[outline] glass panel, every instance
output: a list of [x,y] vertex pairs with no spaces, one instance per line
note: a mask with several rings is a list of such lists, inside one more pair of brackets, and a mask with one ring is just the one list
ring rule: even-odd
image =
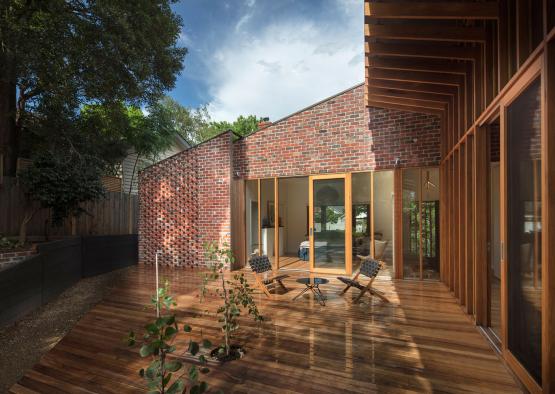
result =
[[246,232],[247,252],[248,256],[257,255],[259,254],[259,241],[258,237],[259,233],[258,214],[258,180],[246,180],[246,196],[245,200],[246,214]]
[[345,183],[344,179],[321,179],[313,181],[313,185],[314,249],[314,260],[315,268],[340,269],[345,269],[345,232],[346,228],[345,219]]
[[440,189],[439,170],[438,168],[431,169],[422,169],[422,184],[421,188],[422,196],[422,247],[423,279],[439,279],[439,193]]
[[511,352],[541,385],[541,359],[542,355],[541,340],[541,296],[542,292],[541,273],[541,223],[542,219],[541,182],[541,127],[540,80],[533,83],[507,110],[507,228],[508,306],[508,347]]
[[393,240],[394,228],[394,171],[379,171],[374,173],[374,213],[373,217],[374,223],[375,258],[385,263],[387,268],[379,272],[393,277],[394,273],[394,244]]
[[420,207],[419,203],[420,197],[420,169],[408,169],[403,171],[403,257],[404,277],[411,279],[420,279]]
[[501,252],[500,229],[500,194],[499,149],[499,124],[493,124],[489,129],[489,187],[489,221],[490,225],[489,232],[489,268],[488,272],[489,312],[489,326],[498,337],[501,338]]
[[370,248],[371,239],[371,172],[366,173],[353,173],[351,182],[352,194],[352,237],[353,271],[358,270],[361,261],[357,256],[371,256],[371,246]]
[[280,251],[279,265],[280,269],[310,269],[309,260],[309,252],[308,231],[309,227],[308,218],[308,177],[290,178],[278,179],[279,201],[279,219],[280,227],[279,229]]
[[274,264],[275,248],[275,214],[274,205],[275,201],[274,188],[274,179],[263,179],[260,181],[261,193],[261,241],[262,245],[261,246],[262,254],[268,256],[270,261]]

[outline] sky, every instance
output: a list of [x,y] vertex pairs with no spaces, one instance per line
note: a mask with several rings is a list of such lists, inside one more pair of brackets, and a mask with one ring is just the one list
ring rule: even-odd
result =
[[234,120],[240,115],[252,115],[267,117],[274,121],[364,81],[363,0],[182,0],[172,7],[183,18],[183,27],[178,43],[188,49],[183,69],[170,95],[183,105],[194,108],[206,104],[213,120]]

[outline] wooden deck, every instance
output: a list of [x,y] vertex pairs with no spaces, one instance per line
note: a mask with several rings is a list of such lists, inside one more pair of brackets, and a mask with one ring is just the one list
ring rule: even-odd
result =
[[[213,368],[207,379],[211,389],[220,388],[225,392],[254,393],[291,393],[456,392],[498,393],[521,392],[520,387],[459,307],[444,286],[438,283],[378,280],[375,287],[385,291],[392,302],[387,304],[367,298],[363,304],[352,304],[352,295],[339,296],[341,285],[335,278],[322,289],[328,297],[327,306],[321,306],[307,295],[295,301],[290,300],[303,288],[293,280],[304,273],[289,272],[290,276],[285,282],[291,290],[270,300],[261,294],[257,295],[259,307],[268,320],[260,326],[245,318],[237,341],[246,345],[247,353],[244,359]],[[130,328],[139,333],[153,313],[145,309],[154,284],[152,267],[139,266],[131,270],[124,283],[85,316],[72,331],[11,389],[11,393],[61,393],[121,393],[142,392],[145,386],[136,372],[147,363],[138,356],[138,349],[129,349],[122,339]],[[214,298],[199,306],[198,301],[199,273],[189,269],[166,269],[162,274],[172,282],[172,293],[177,295],[179,321],[191,323],[197,336],[202,329],[203,336],[219,344],[219,333],[214,315],[205,315],[204,310],[214,311],[216,303]],[[184,348],[188,337],[183,332],[176,342],[178,349]]]

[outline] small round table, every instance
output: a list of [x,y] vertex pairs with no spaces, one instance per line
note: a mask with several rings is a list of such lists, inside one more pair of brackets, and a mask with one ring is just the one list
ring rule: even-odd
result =
[[296,282],[303,284],[307,287],[301,291],[298,295],[293,298],[293,301],[305,293],[310,290],[314,295],[318,302],[323,306],[325,306],[326,297],[324,296],[319,288],[319,285],[329,283],[329,280],[324,278],[316,278],[318,277],[310,278],[306,277],[304,278],[300,278],[296,280]]

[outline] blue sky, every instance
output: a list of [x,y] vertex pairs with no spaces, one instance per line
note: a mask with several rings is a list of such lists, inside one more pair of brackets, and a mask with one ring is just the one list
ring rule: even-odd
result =
[[180,38],[180,44],[188,48],[183,71],[170,95],[182,104],[192,108],[206,103],[214,120],[233,120],[239,115],[269,116],[271,120],[276,120],[320,100],[363,81],[364,76],[363,17],[363,0],[183,0],[172,7],[183,19],[184,25]]

